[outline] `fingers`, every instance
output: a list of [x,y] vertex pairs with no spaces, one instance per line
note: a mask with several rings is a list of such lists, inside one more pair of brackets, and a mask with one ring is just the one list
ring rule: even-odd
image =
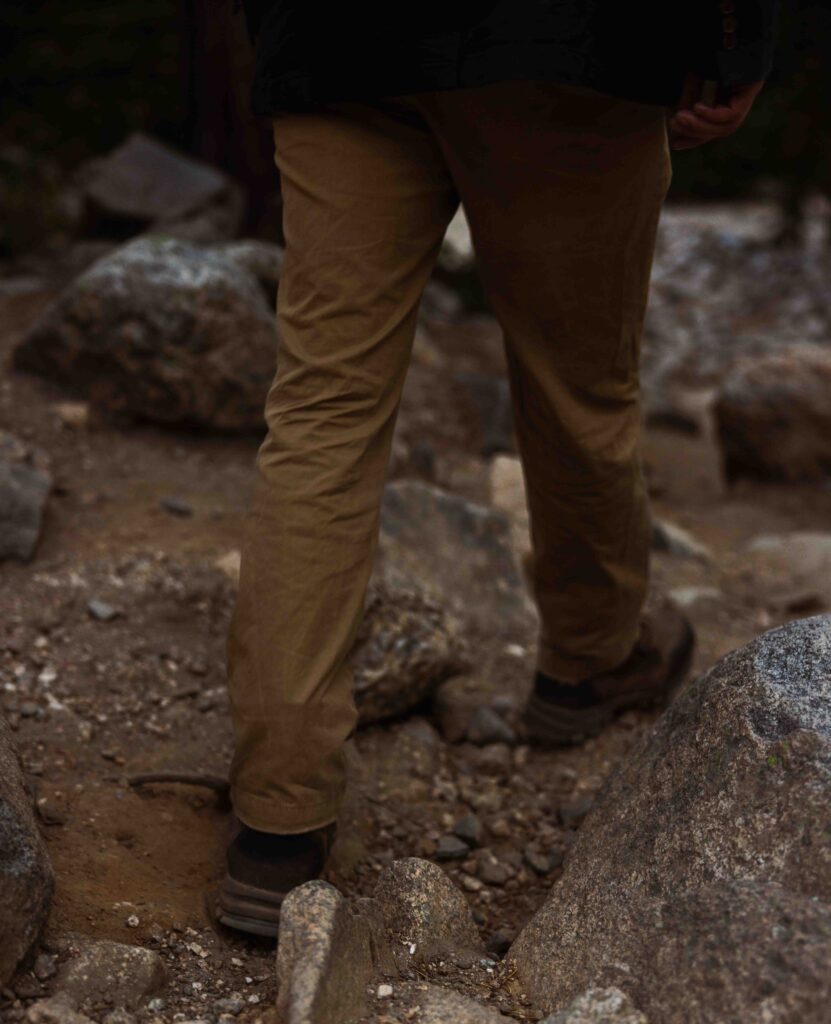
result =
[[709,107],[704,104],[699,102],[694,104],[692,108],[692,112],[703,120],[716,125],[730,123],[736,120],[738,115],[735,109],[731,106],[723,106]]
[[704,142],[715,139],[726,137],[731,134],[739,127],[742,119],[734,114],[728,119],[720,118],[716,120],[707,118],[688,110],[680,110],[674,116],[671,123],[677,134],[694,138]]

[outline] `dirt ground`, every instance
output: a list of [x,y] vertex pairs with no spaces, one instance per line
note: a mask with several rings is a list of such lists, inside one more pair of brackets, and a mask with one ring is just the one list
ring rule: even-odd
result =
[[[224,683],[224,643],[235,587],[220,562],[233,563],[259,439],[168,432],[144,425],[122,430],[94,419],[84,428],[66,426],[55,408],[68,397],[54,386],[11,370],[7,362],[14,344],[51,297],[45,292],[3,298],[0,308],[0,427],[47,454],[55,483],[40,545],[31,565],[0,565],[0,677],[3,699],[36,800],[58,882],[45,945],[67,931],[155,948],[168,961],[172,980],[161,1005],[140,1012],[139,1019],[214,1016],[217,999],[237,999],[239,1021],[269,1020],[275,992],[272,944],[212,930],[202,898],[217,877],[228,815],[209,790],[174,784],[130,786],[136,773],[169,770],[225,775],[231,740]],[[485,938],[511,938],[540,904],[560,869],[533,868],[534,851],[566,848],[604,779],[653,720],[648,713],[632,713],[580,749],[555,753],[520,747],[488,754],[471,745],[438,743],[427,712],[360,732],[352,750],[353,782],[330,878],[347,893],[370,893],[379,871],[396,856],[430,856],[458,817],[474,812],[485,825],[485,845],[514,873],[505,881],[483,884],[474,858],[443,864],[469,897]],[[709,561],[655,552],[652,571],[657,586],[718,588],[688,610],[698,635],[694,675],[771,625],[817,611],[816,600],[743,551],[755,534],[828,529],[831,489],[742,483],[727,491],[721,482],[716,448],[711,436],[649,429],[646,448],[654,512],[687,529],[713,553]],[[429,377],[429,359],[417,355],[402,414],[408,437],[425,437],[437,454],[433,481],[480,501],[487,497],[487,471],[451,383]],[[436,323],[428,328],[429,341],[455,369],[499,369],[498,330],[484,317],[462,327]],[[514,700],[530,683],[534,652],[523,648],[504,657],[505,691]],[[22,971],[0,1011],[13,1020],[31,999],[49,992],[49,983]],[[394,457],[390,477],[419,474],[419,462],[405,444]],[[93,617],[87,605],[97,598],[117,613],[106,622]]]

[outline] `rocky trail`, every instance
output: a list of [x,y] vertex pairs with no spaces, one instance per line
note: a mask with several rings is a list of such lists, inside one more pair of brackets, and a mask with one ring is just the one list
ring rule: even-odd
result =
[[[619,960],[629,931],[651,928],[652,903],[631,910],[582,890],[609,882],[615,839],[631,821],[655,830],[669,819],[663,808],[604,804],[604,785],[621,764],[655,780],[643,761],[663,727],[652,713],[631,713],[579,748],[555,753],[524,745],[516,721],[533,673],[535,618],[521,569],[528,544],[521,471],[512,445],[499,329],[489,316],[455,314],[441,289],[425,299],[390,466],[378,566],[354,663],[363,725],[350,749],[351,783],[328,879],[344,897],[319,883],[289,908],[275,972],[274,945],[213,928],[203,898],[217,877],[228,816],[221,787],[141,779],[149,773],[225,777],[231,740],[224,680],[225,635],[234,593],[240,533],[259,435],[194,429],[195,425],[233,426],[225,408],[191,407],[186,383],[174,403],[182,422],[113,422],[156,401],[114,366],[118,395],[84,383],[84,363],[53,330],[55,359],[75,392],[31,372],[15,353],[59,293],[54,281],[31,277],[0,280],[0,461],[27,476],[26,508],[43,506],[43,523],[22,525],[18,545],[39,534],[32,560],[0,563],[0,679],[3,707],[54,872],[54,895],[41,940],[2,990],[2,1020],[41,1022],[253,1021],[491,1024],[504,1019],[565,1022],[715,1020],[704,1001],[683,1018],[661,1009],[660,993],[588,959],[577,988],[528,966],[527,937],[504,959],[513,941],[544,904],[533,939],[565,979],[582,929],[603,947],[607,918],[618,914]],[[810,254],[766,251],[764,207],[666,211],[645,351],[646,467],[655,518],[653,581],[687,611],[699,635],[691,680],[767,630],[827,611],[831,602],[831,497],[828,436],[813,438],[829,408],[812,397],[781,429],[804,433],[783,470],[780,445],[749,478],[741,473],[746,442],[735,441],[731,483],[725,480],[722,383],[738,356],[761,363],[785,343],[807,344],[820,369],[806,368],[797,349],[773,374],[772,393],[788,375],[828,382],[829,286]],[[819,866],[764,875],[793,922],[790,890],[826,900],[804,913],[810,938],[781,954],[807,992],[805,1004],[771,1004],[769,1021],[817,1022],[816,972],[831,956],[821,938],[829,894]],[[702,884],[748,885],[742,851],[702,873]],[[826,764],[824,785],[800,772],[790,798],[810,792],[817,821],[830,807]],[[827,634],[807,636],[808,668],[828,683]],[[731,895],[752,933],[759,891]],[[657,881],[650,898],[682,899],[676,879]],[[706,920],[713,893],[687,909],[685,922]],[[682,937],[674,939],[679,964],[696,961]],[[746,987],[772,969],[762,953]],[[806,712],[799,736],[825,727]],[[761,424],[777,399],[759,400]],[[674,776],[654,785],[663,793],[680,783]],[[735,910],[733,943],[745,941]],[[714,824],[728,832],[741,815]],[[696,769],[692,743],[685,771]]]

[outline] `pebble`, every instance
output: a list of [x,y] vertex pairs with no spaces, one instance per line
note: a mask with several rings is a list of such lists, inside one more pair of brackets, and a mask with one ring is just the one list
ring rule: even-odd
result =
[[455,835],[444,835],[438,841],[434,856],[437,861],[445,861],[464,858],[468,855],[469,847],[467,843],[463,841]]
[[595,799],[594,795],[579,795],[574,797],[561,807],[559,812],[562,823],[569,828],[576,828],[587,815],[594,805]]
[[489,885],[502,886],[514,874],[513,870],[506,865],[497,860],[492,854],[488,856],[480,858],[478,865],[478,877],[484,882]]
[[479,745],[484,745],[494,743],[503,743],[512,744],[516,742],[516,734],[499,714],[490,707],[478,707],[472,715],[468,724],[466,735],[468,740]]
[[463,888],[470,892],[480,892],[483,888],[483,882],[476,878],[469,875],[463,874],[460,879]]
[[215,1005],[218,1012],[223,1013],[227,1013],[233,1015],[238,1015],[244,1008],[245,1004],[243,999],[237,995],[234,995],[217,1000]]
[[550,855],[545,854],[532,844],[529,844],[523,851],[524,858],[527,864],[539,875],[544,875],[548,873],[551,868],[551,860]]
[[188,517],[193,515],[193,510],[191,505],[182,499],[175,497],[161,499],[160,506],[171,515],[183,517]]
[[54,976],[56,972],[56,960],[55,956],[42,953],[36,958],[33,968],[33,972],[38,979],[42,981],[46,980]]
[[118,610],[106,602],[96,598],[92,598],[87,605],[87,609],[90,616],[98,621],[108,622],[115,618],[120,614]]
[[490,935],[486,944],[486,948],[488,952],[500,958],[504,957],[513,941],[515,934],[511,929],[499,929]]
[[61,422],[65,426],[77,429],[81,429],[85,428],[89,425],[90,407],[88,402],[74,402],[68,401],[66,402],[59,402],[52,405],[53,410]]
[[477,847],[481,845],[483,830],[482,823],[476,815],[468,814],[458,819],[452,826],[452,834],[464,842],[470,847]]
[[393,986],[389,984],[382,984],[378,986],[377,993],[378,998],[390,998],[393,994]]
[[488,775],[497,776],[509,775],[512,764],[511,750],[505,743],[492,743],[479,749],[472,760],[478,770]]

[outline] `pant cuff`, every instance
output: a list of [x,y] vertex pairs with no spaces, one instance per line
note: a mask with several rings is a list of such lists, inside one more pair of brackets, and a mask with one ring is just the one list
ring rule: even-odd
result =
[[235,814],[242,823],[253,829],[274,834],[298,834],[326,826],[336,821],[340,806],[340,800],[333,800],[300,809],[290,808],[283,808],[261,799],[232,791],[231,799]]
[[561,682],[577,684],[594,676],[615,669],[625,661],[632,651],[637,639],[637,631],[633,636],[624,638],[606,650],[588,655],[567,655],[543,642],[538,643],[536,667],[546,675]]

